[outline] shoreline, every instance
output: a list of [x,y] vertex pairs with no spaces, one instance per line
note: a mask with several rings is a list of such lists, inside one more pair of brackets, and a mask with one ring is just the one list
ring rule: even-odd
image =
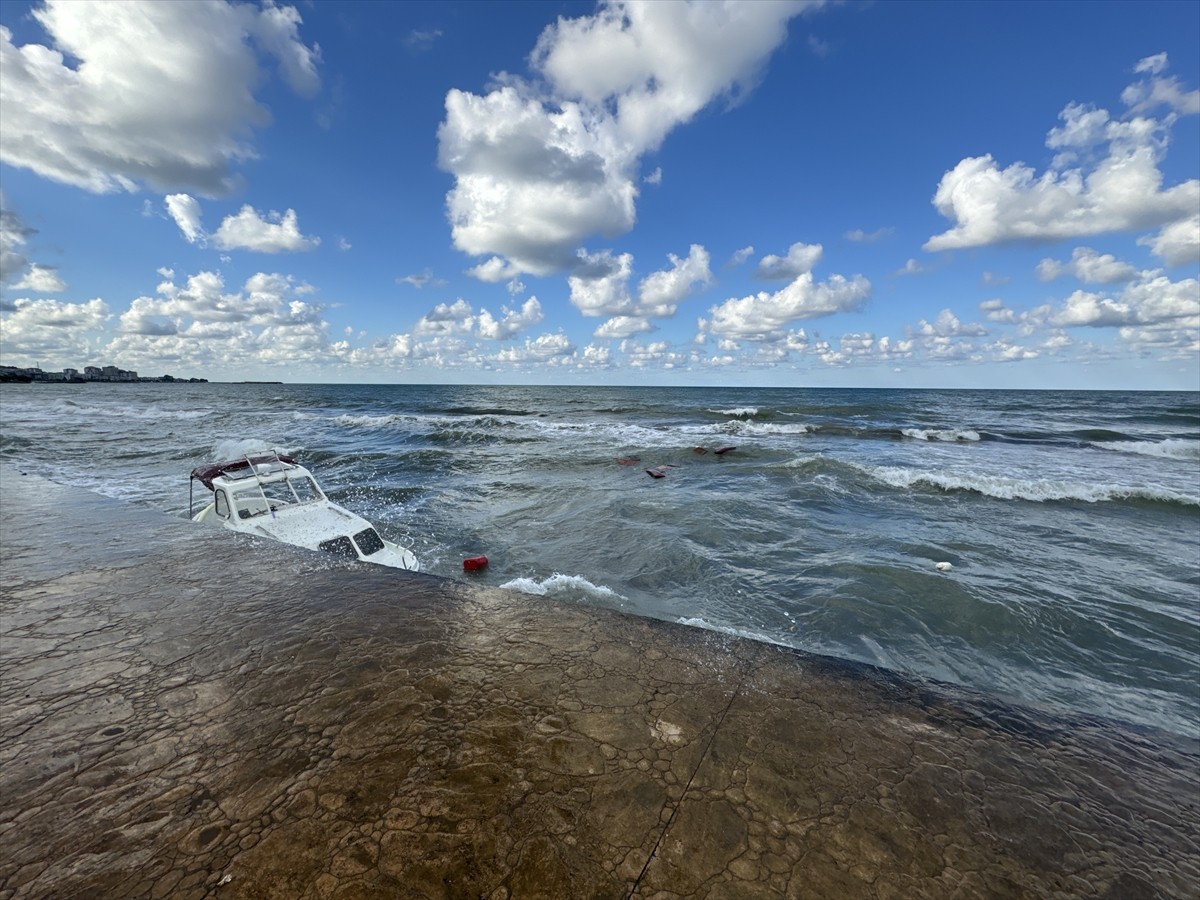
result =
[[430,576],[340,564],[289,547],[215,531],[24,475],[0,464],[4,585],[0,592],[0,841],[0,899],[63,895],[210,897],[532,897],[712,897],[1187,896],[1200,876],[1199,753],[1186,737],[1084,717],[1066,719],[903,678],[878,669],[654,620]]

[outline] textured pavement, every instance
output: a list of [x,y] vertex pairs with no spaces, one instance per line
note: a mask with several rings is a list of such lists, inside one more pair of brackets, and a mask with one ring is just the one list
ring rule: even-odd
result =
[[0,898],[328,898],[797,898],[1196,897],[1200,876],[1200,754],[1184,738],[1087,719],[1067,721],[950,689],[917,685],[872,669],[669,624],[421,575],[339,563],[284,546],[215,531],[43,481],[5,465],[0,482]]

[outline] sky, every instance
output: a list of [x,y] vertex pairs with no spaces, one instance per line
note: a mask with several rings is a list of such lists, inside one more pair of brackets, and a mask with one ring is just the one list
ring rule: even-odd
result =
[[55,369],[112,364],[152,376],[352,383],[594,384],[1200,390],[1200,2],[608,2],[455,2],[4,2],[0,7],[0,364]]

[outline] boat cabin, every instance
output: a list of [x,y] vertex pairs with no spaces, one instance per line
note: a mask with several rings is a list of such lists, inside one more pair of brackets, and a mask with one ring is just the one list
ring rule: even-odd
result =
[[214,493],[211,502],[192,518],[197,522],[222,526],[230,530],[260,535],[343,557],[413,570],[419,569],[417,561],[410,551],[385,541],[367,521],[330,501],[307,470],[290,457],[273,452],[261,452],[235,461],[199,467],[191,472],[192,481],[198,480]]

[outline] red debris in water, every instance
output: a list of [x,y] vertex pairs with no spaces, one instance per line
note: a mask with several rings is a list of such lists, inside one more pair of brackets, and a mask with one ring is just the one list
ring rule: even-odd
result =
[[653,469],[646,469],[646,473],[652,477],[657,479],[665,477],[665,472]]
[[482,555],[474,557],[463,559],[463,567],[465,571],[474,571],[484,569],[488,564],[488,559],[486,555]]

